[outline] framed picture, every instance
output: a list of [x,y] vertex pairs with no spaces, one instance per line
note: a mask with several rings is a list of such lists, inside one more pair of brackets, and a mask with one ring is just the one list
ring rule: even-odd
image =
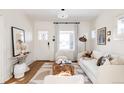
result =
[[14,57],[18,56],[21,50],[20,51],[21,47],[21,44],[25,42],[25,34],[24,30],[16,27],[11,27],[12,35],[12,43],[13,53],[13,57]]
[[104,27],[97,30],[97,44],[100,45],[106,45],[106,27]]

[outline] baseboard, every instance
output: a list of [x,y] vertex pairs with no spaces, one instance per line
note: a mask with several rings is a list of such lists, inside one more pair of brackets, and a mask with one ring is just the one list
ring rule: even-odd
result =
[[7,81],[13,77],[15,76],[12,74],[9,76],[10,77],[3,81],[5,82],[2,84],[6,84]]
[[[46,60],[37,60],[33,62],[40,62],[38,61],[45,62],[54,62],[56,61]],[[72,61],[73,63],[77,63],[77,59],[76,61]]]
[[45,62],[54,62],[56,61],[44,60],[37,60],[33,62],[40,62],[38,61]]

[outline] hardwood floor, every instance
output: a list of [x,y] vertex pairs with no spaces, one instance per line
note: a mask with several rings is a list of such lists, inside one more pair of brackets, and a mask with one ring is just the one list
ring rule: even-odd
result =
[[16,79],[13,77],[9,80],[4,83],[7,84],[25,84],[29,82],[35,74],[45,62],[37,61],[35,62],[33,62],[30,66],[29,64],[30,70],[31,71],[26,72],[24,77],[19,79]]
[[[16,79],[13,77],[4,83],[7,84],[27,84],[32,78],[41,67],[44,63],[48,63],[51,61],[43,61],[39,60],[34,62],[30,65],[29,66],[30,70],[27,72],[26,72],[24,77],[19,79]],[[73,61],[76,62],[78,61]]]

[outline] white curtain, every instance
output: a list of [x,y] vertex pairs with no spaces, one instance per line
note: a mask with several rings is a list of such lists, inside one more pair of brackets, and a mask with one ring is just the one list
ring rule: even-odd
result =
[[[55,34],[56,39],[55,46],[55,58],[58,56],[67,56],[68,58],[69,59],[73,61],[76,61],[77,57],[77,51],[78,53],[77,49],[78,51],[77,47],[78,48],[77,44],[78,46],[77,40],[78,26],[78,24],[55,24],[55,31],[56,29]],[[63,45],[59,43],[61,43],[60,40],[61,42],[60,37],[60,35],[62,32],[67,33],[71,33],[70,36],[71,34],[69,45],[71,48],[72,49],[60,49],[60,45]],[[65,39],[63,38],[67,39],[67,37],[65,37],[69,35],[62,35],[61,35],[61,37],[64,36],[66,36],[61,39]],[[64,44],[64,41],[63,42]]]

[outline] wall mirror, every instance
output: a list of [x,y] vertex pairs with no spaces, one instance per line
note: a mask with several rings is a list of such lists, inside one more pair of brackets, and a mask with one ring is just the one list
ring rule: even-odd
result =
[[22,47],[21,46],[22,43],[25,43],[25,34],[24,30],[16,27],[11,27],[12,35],[12,43],[13,53],[13,57],[15,57],[19,55]]

